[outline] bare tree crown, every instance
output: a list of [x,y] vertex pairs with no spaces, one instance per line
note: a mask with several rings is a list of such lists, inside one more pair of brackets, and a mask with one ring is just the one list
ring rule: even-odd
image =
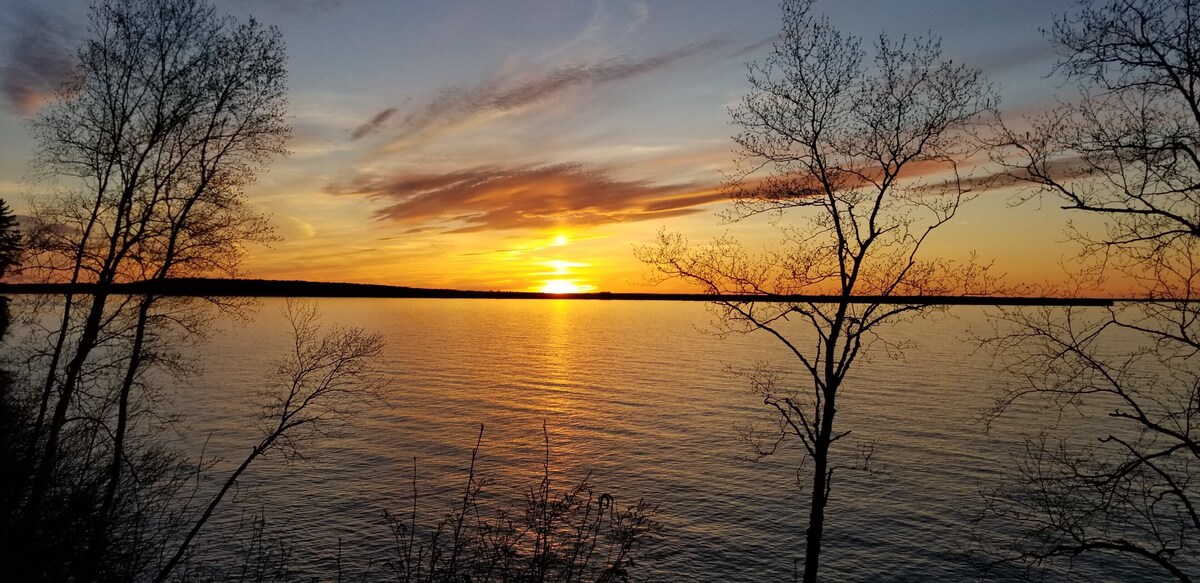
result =
[[997,330],[988,341],[1011,379],[988,414],[993,421],[1016,404],[1033,404],[1078,416],[1092,440],[1054,430],[1030,440],[1006,484],[992,492],[980,520],[982,545],[995,567],[1014,565],[1036,572],[1105,554],[1130,564],[1130,573],[1151,569],[1156,575],[1189,582],[1200,574],[1195,545],[1200,526],[1196,492],[1200,413],[1200,310],[1193,301],[1200,290],[1196,248],[1200,240],[1200,102],[1196,99],[1200,81],[1200,4],[1192,0],[1111,0],[1087,3],[1055,22],[1048,35],[1062,54],[1056,72],[1077,87],[1078,97],[1053,111],[1030,120],[1028,133],[1000,124],[993,158],[1014,178],[1062,202],[1063,208],[1097,221],[1099,228],[1080,226],[1068,231],[1079,244],[1083,282],[1102,282],[1116,276],[1137,300],[1105,311],[1070,310],[1004,311],[996,316]]
[[270,157],[286,153],[283,145],[291,133],[285,119],[286,95],[283,43],[279,32],[251,20],[245,22],[219,17],[208,3],[185,0],[141,0],[134,2],[105,1],[92,5],[91,39],[80,49],[77,66],[51,103],[33,121],[38,144],[36,167],[62,194],[54,201],[39,200],[35,210],[43,226],[38,232],[39,264],[50,271],[70,272],[80,258],[84,272],[99,281],[213,273],[232,274],[247,242],[270,237],[265,219],[251,211],[240,193]]
[[[930,235],[951,220],[978,185],[959,169],[970,153],[968,136],[980,115],[993,107],[996,99],[977,71],[942,58],[938,40],[880,37],[869,59],[860,40],[836,30],[827,19],[813,14],[811,0],[783,1],[783,31],[764,63],[749,65],[749,92],[729,113],[739,130],[737,168],[725,186],[735,205],[726,217],[733,222],[765,214],[781,225],[783,244],[775,250],[755,255],[730,236],[694,248],[680,235],[662,232],[656,245],[639,250],[639,256],[666,278],[679,278],[717,296],[713,304],[719,333],[763,331],[777,339],[795,360],[798,381],[766,363],[744,367],[752,388],[773,414],[766,430],[752,429],[745,433],[760,455],[774,454],[784,439],[793,438],[802,444],[800,465],[811,471],[811,502],[804,560],[804,581],[816,581],[825,517],[835,470],[861,468],[874,452],[872,443],[861,443],[857,455],[836,456],[834,447],[851,433],[834,427],[837,404],[857,358],[873,344],[899,347],[879,334],[883,323],[926,312],[929,306],[904,297],[990,293],[995,285],[984,266],[941,258],[925,259],[919,253]],[[829,294],[834,300],[802,302],[771,301],[774,295]],[[763,302],[720,299],[723,294],[762,296]],[[854,296],[898,297],[898,301],[853,302]]]

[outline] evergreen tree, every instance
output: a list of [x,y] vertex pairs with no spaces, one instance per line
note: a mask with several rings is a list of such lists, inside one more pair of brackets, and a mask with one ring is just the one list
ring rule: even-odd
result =
[[17,229],[18,225],[16,218],[5,201],[0,198],[0,278],[4,275],[9,268],[17,264],[21,247],[21,237]]

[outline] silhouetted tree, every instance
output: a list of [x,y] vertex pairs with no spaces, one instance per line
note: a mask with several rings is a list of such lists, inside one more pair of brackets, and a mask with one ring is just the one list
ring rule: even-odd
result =
[[284,52],[279,32],[251,20],[241,23],[219,15],[204,0],[101,0],[92,5],[90,34],[66,83],[32,123],[39,145],[35,166],[58,195],[41,197],[35,204],[28,274],[46,281],[97,283],[95,294],[67,296],[61,310],[58,331],[52,335],[28,443],[31,472],[18,531],[24,544],[41,545],[46,511],[61,505],[46,503],[54,487],[72,488],[70,480],[60,479],[62,447],[69,441],[87,442],[91,459],[107,457],[107,469],[87,486],[99,494],[99,517],[85,529],[91,533],[84,553],[69,553],[87,578],[107,550],[114,509],[121,504],[120,495],[137,496],[137,484],[124,484],[136,390],[143,389],[147,365],[171,366],[174,340],[198,332],[203,318],[190,300],[112,297],[106,288],[113,283],[213,273],[233,273],[245,243],[270,237],[264,218],[250,211],[240,192],[270,156],[281,154],[290,131],[285,122]]
[[[859,39],[845,35],[813,13],[811,0],[786,0],[781,37],[764,63],[749,66],[750,91],[732,111],[742,158],[727,188],[735,203],[729,218],[734,221],[769,213],[781,222],[793,212],[803,217],[798,225],[782,227],[784,241],[780,251],[754,256],[729,237],[692,249],[680,235],[661,234],[658,246],[640,250],[640,257],[664,274],[700,285],[707,293],[761,295],[761,301],[717,301],[718,328],[724,332],[764,331],[778,339],[794,358],[803,383],[791,387],[784,376],[762,366],[751,370],[753,387],[777,415],[775,430],[751,435],[760,455],[771,454],[785,438],[797,438],[803,447],[804,465],[811,463],[811,502],[804,558],[803,581],[816,581],[826,516],[835,470],[862,465],[853,453],[839,457],[834,447],[851,432],[834,428],[839,399],[852,380],[851,367],[871,345],[896,346],[876,334],[884,323],[923,314],[929,306],[888,300],[909,295],[975,294],[989,291],[985,267],[922,258],[920,251],[932,233],[952,219],[969,194],[968,182],[960,175],[959,161],[966,157],[962,139],[978,115],[992,107],[992,96],[978,72],[942,59],[938,40],[880,37],[869,61]],[[828,301],[796,303],[772,301],[772,295],[830,294]]]
[[[10,268],[17,265],[23,246],[16,218],[5,200],[0,199],[0,279],[2,279]],[[7,298],[0,296],[0,339],[2,339],[9,323],[8,302]],[[0,388],[0,396],[7,392],[7,382],[4,378],[0,380],[4,384]]]
[[384,383],[375,366],[384,348],[383,336],[357,328],[323,327],[315,304],[288,300],[284,313],[290,325],[293,344],[287,357],[276,362],[274,375],[268,386],[259,393],[262,398],[260,424],[263,436],[237,467],[226,477],[218,491],[204,504],[175,548],[153,578],[156,583],[166,581],[184,558],[196,537],[228,493],[254,461],[273,452],[289,459],[299,455],[305,443],[314,439],[335,435],[367,403],[376,398]]
[[18,223],[11,209],[4,200],[0,198],[0,278],[2,278],[10,268],[17,264],[22,247],[22,238],[18,228]]
[[431,527],[418,522],[418,492],[414,465],[412,507],[402,514],[383,511],[395,541],[394,555],[384,562],[396,581],[406,583],[453,581],[536,581],[569,583],[630,581],[633,564],[644,555],[644,547],[662,528],[654,518],[658,508],[642,500],[618,510],[612,495],[594,493],[590,475],[563,489],[552,484],[550,436],[544,424],[545,454],[539,485],[526,489],[523,512],[499,511],[490,516],[481,508],[480,499],[493,481],[477,475],[476,462],[483,436],[483,426],[472,455],[460,505]]
[[[0,460],[12,460],[17,459],[22,433],[20,426],[23,422],[21,409],[12,403],[13,380],[11,372],[5,367],[10,364],[6,359],[0,359]],[[17,263],[21,247],[21,240],[16,219],[5,201],[0,198],[0,280],[5,275],[6,271]],[[15,468],[9,468],[6,477],[0,478],[0,525],[5,524],[8,513],[14,505],[14,501],[18,496],[22,481],[13,474],[20,474]],[[0,295],[0,343],[4,340],[10,326],[9,298]],[[4,537],[0,537],[1,545]]]
[[[979,529],[997,561],[1017,563],[1034,570],[1094,554],[1115,556],[1186,582],[1200,574],[1200,518],[1196,509],[1200,499],[1200,306],[1194,303],[1200,287],[1197,259],[1200,227],[1200,4],[1192,0],[1111,0],[1083,4],[1078,13],[1058,18],[1048,35],[1062,55],[1056,72],[1079,87],[1079,100],[1029,121],[1030,131],[1002,128],[995,158],[1015,177],[1062,201],[1063,207],[1103,220],[1103,229],[1071,228],[1087,267],[1083,275],[1127,285],[1148,301],[1120,305],[1107,311],[1083,310],[1008,311],[991,344],[1015,378],[990,413],[997,417],[1019,402],[1076,412],[1083,423],[1030,440],[1011,481],[991,494]],[[1001,548],[992,537],[1015,525],[1020,533]]]

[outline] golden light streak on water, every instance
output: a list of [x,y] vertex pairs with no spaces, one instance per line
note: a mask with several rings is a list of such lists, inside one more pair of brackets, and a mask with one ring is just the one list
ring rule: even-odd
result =
[[[347,563],[362,564],[387,548],[387,533],[379,522],[380,508],[402,509],[408,505],[413,458],[417,459],[424,517],[434,519],[459,497],[479,424],[487,426],[477,471],[494,480],[493,499],[514,499],[540,475],[543,456],[542,423],[549,428],[556,484],[593,472],[596,491],[611,493],[621,505],[643,497],[659,505],[665,532],[656,556],[639,574],[652,580],[790,580],[793,560],[802,553],[807,504],[803,489],[796,486],[794,450],[753,464],[745,460],[752,452],[737,436],[736,427],[767,419],[760,397],[749,394],[744,380],[730,375],[726,366],[767,361],[787,367],[794,363],[778,342],[761,334],[720,338],[701,332],[710,317],[700,303],[500,300],[346,300],[321,300],[330,321],[382,331],[390,341],[384,367],[391,381],[386,401],[359,420],[352,436],[326,442],[306,465],[264,464],[240,484],[244,504],[225,514],[232,521],[240,509],[268,508],[271,516],[319,550],[344,539]],[[825,572],[865,580],[971,580],[978,576],[957,551],[980,504],[978,491],[1000,475],[1022,433],[1039,430],[1037,417],[1014,417],[989,438],[975,418],[990,403],[998,380],[988,358],[974,354],[967,329],[984,325],[982,308],[951,308],[949,317],[916,321],[879,333],[914,344],[897,360],[879,352],[853,370],[839,402],[838,423],[856,438],[880,440],[888,475],[839,472],[828,513]],[[189,443],[208,443],[208,454],[235,460],[253,435],[252,391],[265,375],[264,361],[288,347],[278,300],[267,300],[254,324],[220,337],[204,349],[210,373],[174,396],[179,410],[188,412]],[[1090,581],[1110,581],[1120,576],[1089,573]],[[839,453],[847,464],[854,451],[849,445]],[[320,564],[329,558],[318,554],[307,559]]]

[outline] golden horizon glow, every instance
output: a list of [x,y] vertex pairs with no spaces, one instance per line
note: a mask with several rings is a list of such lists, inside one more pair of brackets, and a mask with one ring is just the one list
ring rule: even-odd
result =
[[553,269],[553,275],[570,275],[570,268],[581,267],[585,267],[589,264],[556,259],[547,261],[542,264]]
[[585,293],[595,289],[593,285],[579,284],[572,280],[555,279],[545,281],[539,289],[540,293],[557,294],[564,294]]
[[[534,277],[543,277],[551,279],[535,280],[529,289],[542,293],[553,294],[569,294],[584,293],[595,290],[595,286],[584,282],[589,278],[580,279],[576,269],[590,267],[590,263],[566,260],[561,258],[565,251],[555,250],[553,254],[559,256],[554,258],[542,258],[536,265],[550,269],[530,274]],[[568,246],[571,240],[567,233],[558,230],[550,240],[548,247],[560,248]]]

